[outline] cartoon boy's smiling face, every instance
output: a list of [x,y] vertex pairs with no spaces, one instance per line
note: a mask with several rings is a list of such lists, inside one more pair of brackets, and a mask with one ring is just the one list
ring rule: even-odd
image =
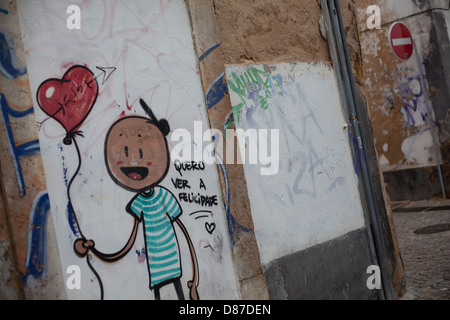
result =
[[107,134],[105,142],[105,158],[106,166],[111,177],[118,185],[128,190],[137,192],[146,190],[163,180],[168,171],[169,163],[169,153],[166,139],[156,125],[147,118],[138,116],[129,116],[120,119],[112,125]]

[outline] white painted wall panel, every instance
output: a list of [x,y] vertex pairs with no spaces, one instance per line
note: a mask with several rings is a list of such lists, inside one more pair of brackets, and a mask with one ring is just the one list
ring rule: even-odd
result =
[[[330,66],[322,63],[309,64],[303,63],[283,63],[270,65],[242,65],[228,66],[226,72],[236,126],[244,130],[255,129],[279,129],[279,171],[273,175],[261,175],[261,165],[248,163],[244,165],[253,219],[262,263],[266,264],[275,259],[327,241],[359,228],[364,224],[355,171],[351,154],[348,133],[346,129],[334,73]],[[278,143],[269,139],[270,143]]]
[[[107,253],[119,251],[129,238],[133,223],[131,215],[125,212],[125,207],[135,194],[125,190],[113,183],[106,170],[103,148],[106,133],[113,121],[121,115],[145,115],[138,102],[141,97],[149,104],[158,118],[167,118],[172,129],[183,128],[192,132],[195,121],[201,121],[205,130],[208,125],[202,89],[191,37],[191,29],[184,1],[180,0],[172,1],[58,1],[17,1],[27,61],[31,90],[34,96],[42,82],[50,78],[60,78],[73,65],[86,65],[97,77],[99,92],[95,105],[80,128],[84,136],[75,138],[79,147],[81,167],[70,188],[71,199],[80,228],[86,237],[94,240],[98,249]],[[168,175],[160,184],[175,194],[183,209],[181,219],[187,228],[196,250],[200,272],[199,293],[201,299],[234,299],[240,297],[239,286],[233,268],[225,213],[215,164],[207,167],[203,170],[178,173],[171,163]],[[40,109],[35,98],[34,104],[43,158],[63,273],[69,265],[80,265],[82,278],[81,290],[66,290],[70,299],[99,299],[99,283],[84,259],[76,257],[72,246],[77,237],[71,228],[67,210],[68,198],[67,194],[68,184],[80,162],[74,145],[64,145],[65,129]],[[92,256],[91,262],[103,282],[106,299],[153,299],[153,292],[148,289],[148,272],[142,252],[144,242],[141,224],[136,243],[128,255],[117,263],[107,264]],[[180,231],[176,230],[180,247],[183,273],[181,281],[187,299],[188,295],[186,283],[190,280],[191,268],[189,252]],[[179,196],[182,191],[219,197],[217,205],[209,207],[183,202]],[[81,29],[69,30],[65,24],[70,15],[65,12],[69,5],[78,5],[81,10]],[[172,284],[161,289],[161,299],[177,299]],[[187,180],[191,189],[181,191],[171,182],[178,178]],[[98,67],[112,67],[116,70],[106,80]],[[206,217],[198,218],[198,210],[212,211]],[[169,148],[175,146],[168,135]],[[201,188],[200,179],[204,182],[205,188]]]

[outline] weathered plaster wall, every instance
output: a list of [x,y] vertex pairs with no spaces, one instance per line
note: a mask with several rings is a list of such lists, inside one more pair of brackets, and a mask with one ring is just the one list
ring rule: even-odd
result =
[[265,0],[261,1],[215,0],[214,5],[218,31],[220,35],[222,53],[225,64],[269,62],[285,62],[294,58],[307,62],[330,61],[327,44],[320,34],[319,27],[319,22],[321,14],[321,9],[317,1],[286,1],[281,3]]
[[[5,241],[6,249],[15,249],[9,261],[14,268],[12,273],[17,275],[14,283],[14,290],[20,293],[17,297],[32,299],[56,299],[65,297],[64,289],[61,292],[62,280],[53,227],[39,145],[33,108],[32,93],[29,88],[28,75],[19,23],[15,1],[2,1],[0,3],[0,34],[1,56],[0,80],[1,126],[0,132],[1,168],[1,177],[5,212],[2,221],[1,236]],[[12,227],[8,234],[8,226]]]
[[[224,161],[218,167],[225,207],[227,212],[229,233],[232,241],[232,249],[234,261],[239,279],[243,299],[257,300],[268,299],[267,284],[261,268],[259,253],[256,241],[250,205],[247,192],[247,184],[242,165],[234,164],[228,164]],[[197,54],[211,127],[219,129],[224,140],[226,136],[226,129],[234,128],[231,105],[226,84],[224,61],[221,54],[222,44],[217,31],[213,1],[197,0],[186,1],[189,7],[193,33],[193,37]],[[227,151],[224,148],[222,158],[226,158]]]
[[[380,165],[384,171],[416,166],[422,166],[435,163],[432,146],[431,135],[428,131],[423,116],[428,114],[426,106],[427,101],[425,94],[420,88],[419,73],[415,56],[403,64],[393,56],[389,46],[388,36],[389,26],[379,30],[365,31],[361,36],[362,51],[364,55],[366,80],[368,91],[369,107],[372,113],[377,150],[380,155]],[[431,17],[424,15],[408,24],[417,42],[419,48],[427,51],[419,53],[421,57],[429,55],[429,35],[431,28]],[[383,10],[382,15],[383,21],[391,21],[420,10],[411,1],[389,2],[377,3]],[[368,15],[360,13],[363,22]]]
[[[437,161],[432,138],[432,132],[435,134],[440,155],[439,160],[444,163],[443,169],[448,191],[448,163],[445,150],[448,143],[448,87],[447,80],[448,34],[442,32],[445,28],[445,10],[422,12],[434,8],[447,8],[448,4],[441,1],[363,1],[358,4],[358,17],[364,65],[367,103],[369,108],[380,165],[385,175],[389,191],[393,200],[425,199],[434,196],[443,196],[436,165]],[[421,76],[415,54],[406,62],[398,61],[392,53],[388,41],[389,22],[410,16],[414,15],[401,21],[409,28],[418,48],[419,61],[427,88],[421,88],[420,81]],[[367,30],[366,22],[368,17],[366,9],[369,4],[377,4],[381,9],[381,29]],[[431,131],[427,119],[428,114],[434,121]]]
[[[339,93],[333,70],[330,65],[319,63],[282,63],[258,65],[227,66],[226,71],[236,126],[255,135],[250,135],[250,139],[261,139],[261,130],[267,130],[268,141],[258,141],[260,145],[266,142],[271,153],[279,156],[268,164],[260,165],[249,162],[249,155],[245,155],[245,173],[262,264],[265,265],[274,260],[317,244],[339,237],[364,225],[363,212],[357,187],[358,181],[353,162],[347,131],[344,126],[345,121],[340,103]],[[253,151],[248,146],[247,150],[250,155]],[[259,153],[260,161],[265,153]]]
[[16,270],[15,257],[15,253],[11,243],[11,234],[9,228],[10,228],[7,215],[6,214],[6,209],[4,201],[4,197],[3,188],[1,189],[0,206],[0,268],[0,300],[16,300],[24,296],[23,294],[20,277]]
[[[306,62],[331,62],[324,23],[320,21],[321,9],[318,1],[286,1],[275,6],[271,1],[255,1],[250,4],[236,1],[214,1],[214,5],[218,33],[221,41],[219,50],[225,64],[240,65],[245,64],[250,68],[256,64],[291,62],[297,61]],[[389,216],[389,204],[384,196],[384,189],[377,164],[372,162],[374,167],[371,173],[376,181],[377,199],[383,222],[383,228],[389,249],[392,275],[396,273],[394,287],[397,295],[401,295],[403,269],[396,244],[395,235],[392,234],[392,222]],[[364,93],[362,57],[359,46],[359,34],[356,22],[356,7],[354,1],[342,1],[341,5],[345,23],[354,76],[359,89]],[[290,277],[288,272],[280,272],[280,270],[288,270],[301,255],[301,251],[290,256],[281,262],[277,260],[266,266],[266,275],[277,276],[273,279],[268,278],[270,295],[286,298],[293,297],[292,287],[288,290],[283,286],[287,283],[296,283],[295,279]],[[335,238],[329,243],[322,243],[316,252],[326,252],[328,248],[345,244]],[[324,273],[340,272],[335,270],[331,264],[327,264],[324,268]],[[329,289],[337,295],[339,284],[335,283],[335,287]],[[310,269],[303,275],[314,277],[314,271]],[[351,236],[364,236],[364,232],[360,233],[356,232]],[[370,243],[366,243],[362,246],[369,250]],[[253,212],[253,217],[257,216],[260,212]],[[366,135],[371,136],[370,129]],[[375,153],[369,153],[370,158]],[[367,148],[372,148],[370,143]],[[359,241],[353,237],[353,241]]]

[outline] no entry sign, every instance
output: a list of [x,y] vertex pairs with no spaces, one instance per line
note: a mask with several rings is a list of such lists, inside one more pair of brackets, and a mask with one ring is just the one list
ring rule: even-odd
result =
[[411,56],[413,52],[413,40],[410,32],[404,24],[397,22],[392,25],[389,31],[389,38],[390,46],[395,56],[399,59],[403,61],[408,60]]

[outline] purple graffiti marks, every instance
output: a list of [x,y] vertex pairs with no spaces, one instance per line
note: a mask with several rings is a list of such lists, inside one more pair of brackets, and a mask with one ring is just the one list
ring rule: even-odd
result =
[[428,105],[428,99],[421,84],[421,80],[426,80],[420,78],[420,75],[415,74],[411,74],[410,70],[406,69],[400,69],[396,68],[393,73],[394,80],[397,84],[393,91],[400,97],[402,104],[401,111],[406,125],[411,126],[419,126],[425,123],[428,115],[429,115]]
[[135,251],[137,255],[137,259],[140,264],[145,262],[146,260],[146,252],[145,248],[140,249],[142,250],[135,250]]

